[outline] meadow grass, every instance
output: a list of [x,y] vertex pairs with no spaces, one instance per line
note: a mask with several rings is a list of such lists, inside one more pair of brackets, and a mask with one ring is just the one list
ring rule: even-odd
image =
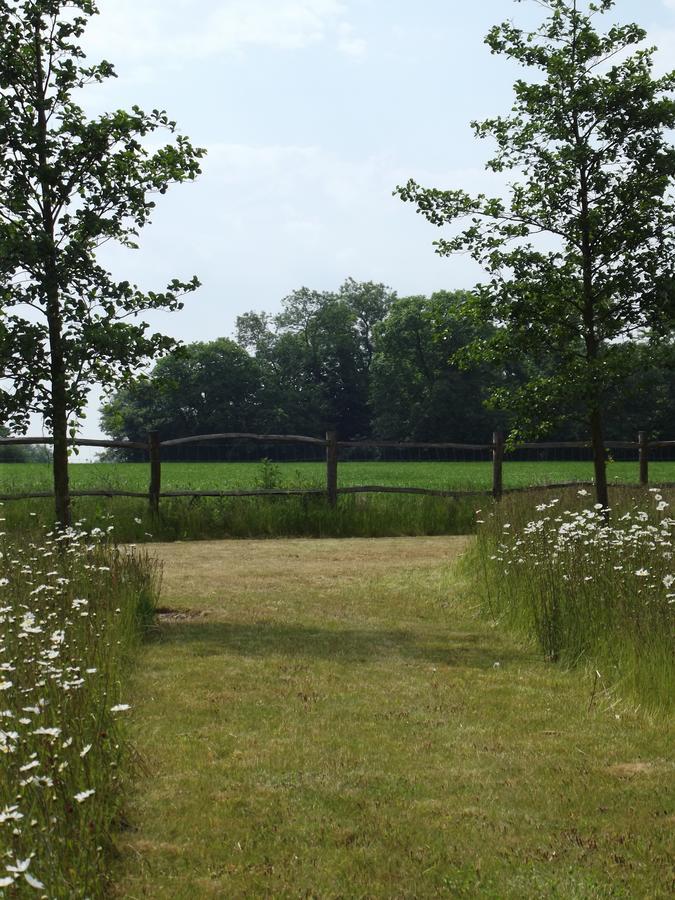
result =
[[65,900],[104,897],[108,886],[107,874],[113,852],[113,836],[118,826],[129,759],[124,718],[129,710],[126,683],[131,655],[137,648],[143,627],[151,622],[157,590],[157,567],[142,552],[121,553],[108,542],[106,533],[74,531],[43,535],[33,542],[26,534],[0,537],[0,895],[13,898],[41,896]]
[[533,645],[483,619],[471,582],[452,564],[472,539],[435,537],[415,539],[215,542],[156,545],[150,550],[164,562],[163,605],[156,640],[145,645],[133,681],[133,736],[147,763],[131,802],[117,869],[117,897],[165,900],[231,897],[411,898],[415,897],[560,898],[663,898],[671,896],[673,730],[669,722],[616,706],[614,695],[582,671],[551,665]]
[[[324,497],[228,498],[169,498],[161,500],[159,516],[151,514],[146,500],[130,498],[74,498],[75,515],[93,527],[104,527],[113,515],[118,539],[127,542],[221,538],[274,537],[371,537],[405,535],[459,534],[474,531],[474,506],[489,501],[473,497],[454,499],[399,495],[373,495],[341,496],[337,509],[330,509]],[[163,467],[163,491],[178,490],[290,488],[322,488],[326,470],[321,463],[260,463],[166,463]],[[341,486],[367,483],[388,486],[411,486],[455,490],[488,490],[491,485],[491,466],[485,463],[345,463],[338,468]],[[141,464],[86,464],[71,466],[72,488],[147,490],[148,465]],[[587,463],[515,463],[505,464],[505,487],[525,487],[542,482],[590,479],[591,473]],[[50,468],[43,464],[0,464],[0,487],[7,491],[50,490]],[[29,533],[54,521],[51,500],[8,501],[5,512],[12,529]],[[637,477],[633,463],[614,463],[610,469],[614,484]],[[653,478],[675,478],[675,463],[654,463],[650,471]]]
[[[203,462],[164,462],[162,466],[162,490],[230,490],[266,487],[301,488],[325,488],[326,464],[319,462],[263,464],[259,462],[240,463]],[[490,462],[345,462],[338,464],[339,485],[344,487],[358,485],[410,486],[444,490],[490,490],[492,485],[492,467]],[[149,467],[147,463],[74,463],[70,467],[73,489],[122,489],[143,492],[148,491]],[[513,488],[541,484],[593,480],[593,468],[590,462],[548,460],[533,462],[504,462],[504,487]],[[50,465],[45,463],[0,463],[0,493],[52,490]],[[610,483],[633,483],[638,481],[638,467],[636,462],[611,462],[608,472]],[[675,462],[655,462],[650,463],[650,477],[654,483],[675,482]]]
[[[403,495],[363,495],[341,497],[335,510],[329,506],[325,497],[195,498],[162,499],[158,516],[150,512],[147,501],[130,498],[74,498],[73,505],[75,515],[92,527],[104,527],[113,519],[117,539],[130,543],[161,541],[262,537],[370,537],[425,534],[461,534],[474,529],[475,498],[449,499]],[[5,514],[12,529],[26,534],[37,533],[45,526],[53,522],[53,500],[27,500],[6,503]]]
[[675,702],[675,546],[675,519],[670,517],[675,499],[675,492],[614,490],[611,495],[612,509],[609,522],[585,490],[567,490],[553,496],[512,495],[479,514],[478,540],[469,560],[487,612],[497,623],[511,625],[535,637],[543,653],[551,660],[588,667],[600,685],[615,687],[617,695],[652,709],[672,709]]

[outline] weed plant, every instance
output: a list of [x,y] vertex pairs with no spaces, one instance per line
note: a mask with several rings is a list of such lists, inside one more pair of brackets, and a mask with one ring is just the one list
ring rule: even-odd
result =
[[131,654],[153,609],[157,588],[157,571],[143,553],[116,551],[101,529],[86,533],[80,530],[43,534],[39,542],[0,536],[0,896],[66,898],[104,896],[113,835],[120,814],[121,790],[126,763],[124,674]]
[[615,488],[609,520],[601,508],[593,505],[585,489],[533,501],[531,496],[512,496],[478,515],[478,539],[473,558],[481,575],[483,601],[493,619],[507,622],[534,636],[547,658],[570,665],[584,663],[593,667],[597,688],[615,688],[622,697],[630,698],[650,709],[671,709],[675,695],[675,659],[673,639],[675,620],[675,560],[673,552],[675,520],[669,517],[673,495],[666,496],[657,489],[636,493]]

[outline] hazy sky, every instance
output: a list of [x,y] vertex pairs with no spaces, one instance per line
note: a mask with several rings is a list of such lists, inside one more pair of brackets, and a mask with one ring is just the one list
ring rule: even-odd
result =
[[[430,246],[437,232],[391,193],[410,176],[427,185],[489,190],[490,182],[482,167],[491,147],[473,139],[469,121],[509,110],[512,82],[520,70],[490,52],[482,40],[491,25],[508,17],[523,25],[541,19],[542,11],[532,0],[516,3],[511,0],[258,0],[99,0],[101,14],[90,26],[85,45],[90,55],[114,62],[119,78],[87,91],[85,105],[90,113],[133,105],[164,108],[194,143],[208,149],[203,175],[193,184],[176,186],[158,202],[153,224],[141,234],[140,251],[106,250],[103,260],[118,275],[149,289],[161,289],[170,278],[198,275],[204,286],[188,299],[184,312],[153,315],[152,325],[188,342],[232,335],[236,315],[251,309],[277,310],[281,299],[295,288],[335,289],[347,277],[384,282],[403,295],[472,286],[481,273],[467,258],[438,259]],[[620,0],[609,18],[616,21],[639,20],[660,48],[659,67],[675,66],[675,0]],[[83,431],[88,437],[100,433],[94,407]]]

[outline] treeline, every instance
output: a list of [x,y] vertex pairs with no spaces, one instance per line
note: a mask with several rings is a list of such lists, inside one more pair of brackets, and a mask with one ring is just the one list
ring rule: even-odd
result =
[[[158,429],[163,439],[216,432],[298,433],[321,437],[328,427],[335,427],[342,439],[377,438],[392,440],[486,442],[495,428],[509,428],[509,412],[489,401],[504,387],[532,381],[532,367],[542,374],[542,384],[556,365],[554,356],[471,366],[467,349],[496,332],[493,325],[468,320],[462,310],[467,293],[441,291],[430,296],[399,297],[384,285],[348,279],[337,292],[322,292],[301,288],[284,299],[280,313],[250,312],[237,318],[236,337],[190,344],[158,361],[152,372],[120,389],[102,409],[102,430],[116,439],[144,440],[149,430]],[[626,371],[638,372],[618,383],[605,398],[608,440],[634,440],[638,430],[646,430],[655,438],[673,437],[675,430],[675,344],[653,351],[646,340],[612,348],[625,357]],[[579,411],[556,403],[548,421],[539,421],[530,436],[567,440],[586,439],[587,425]]]

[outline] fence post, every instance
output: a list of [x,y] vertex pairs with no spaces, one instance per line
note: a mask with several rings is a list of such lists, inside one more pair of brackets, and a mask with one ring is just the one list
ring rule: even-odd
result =
[[159,511],[159,507],[161,487],[161,448],[158,431],[154,430],[149,433],[148,438],[148,442],[150,465],[150,473],[149,500],[151,512],[156,515]]
[[641,430],[638,434],[639,452],[639,477],[641,486],[648,486],[649,480],[648,467],[649,469],[649,444],[647,432]]
[[338,457],[337,432],[333,430],[326,431],[326,439],[327,443],[326,454],[327,482],[327,491],[328,503],[333,508],[337,506],[338,470]]
[[504,435],[500,430],[493,433],[493,483],[492,492],[494,500],[500,500],[503,492],[503,477]]

